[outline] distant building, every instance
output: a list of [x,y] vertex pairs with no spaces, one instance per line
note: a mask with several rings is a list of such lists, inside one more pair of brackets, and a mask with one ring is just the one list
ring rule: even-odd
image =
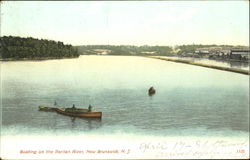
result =
[[230,54],[229,54],[231,59],[237,59],[241,60],[242,59],[249,60],[250,56],[249,57],[250,53],[249,48],[248,49],[240,48],[235,48],[234,50],[234,48],[230,50]]
[[195,53],[204,54],[209,54],[218,53],[222,52],[223,48],[221,47],[209,47],[205,48],[198,48],[195,52]]
[[93,49],[94,52],[98,55],[108,55],[111,51],[112,50],[104,49]]
[[209,54],[209,48],[198,48],[195,52],[195,53],[202,54]]
[[107,55],[108,54],[105,50],[104,52],[98,53],[96,54],[99,55]]
[[195,57],[208,57],[210,53],[209,48],[199,48],[195,51],[194,56]]
[[156,53],[156,51],[148,52],[150,51],[145,51],[140,53],[145,54],[151,54],[152,55]]
[[229,55],[230,53],[230,49],[222,49],[221,52],[222,53],[225,55]]
[[216,57],[227,58],[239,60],[249,60],[249,47],[237,46],[239,47],[222,46],[224,47],[214,47],[200,48],[196,49],[195,53],[201,56],[206,57],[208,54],[209,56],[210,57]]

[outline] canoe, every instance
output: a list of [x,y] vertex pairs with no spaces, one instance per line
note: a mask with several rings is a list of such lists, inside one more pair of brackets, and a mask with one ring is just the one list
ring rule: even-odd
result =
[[102,112],[96,111],[95,110],[89,111],[88,109],[76,108],[59,108],[43,106],[39,106],[39,110],[44,111],[54,111],[60,114],[61,114],[74,117],[78,117],[95,118],[101,118],[102,116]]
[[79,117],[94,118],[101,118],[102,116],[102,112],[97,111],[93,111],[89,112],[88,109],[83,109],[75,108],[77,109],[67,108],[56,108],[56,112],[64,115],[75,117]]
[[151,95],[155,94],[156,93],[155,89],[151,89],[151,88],[148,90],[148,94]]
[[155,94],[155,90],[151,90],[147,93],[151,94]]
[[39,106],[39,110],[44,111],[55,111],[56,109],[57,108],[44,106]]
[[148,91],[148,94],[151,95],[155,94],[156,90],[155,91],[154,87],[150,87]]

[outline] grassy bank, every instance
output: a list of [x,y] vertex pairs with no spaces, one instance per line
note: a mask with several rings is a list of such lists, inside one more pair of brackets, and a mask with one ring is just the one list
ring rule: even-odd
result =
[[187,64],[199,66],[209,68],[221,70],[233,72],[242,74],[249,75],[250,73],[249,71],[244,70],[235,68],[231,68],[218,66],[211,65],[199,63],[186,60],[177,59],[173,59],[165,57],[158,57],[152,56],[148,56],[148,58],[153,58],[163,60],[170,61],[174,62]]

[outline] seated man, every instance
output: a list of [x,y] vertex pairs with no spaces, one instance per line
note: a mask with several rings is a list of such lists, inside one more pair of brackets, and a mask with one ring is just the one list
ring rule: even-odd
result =
[[91,112],[92,111],[92,107],[93,106],[89,105],[88,110],[88,112]]

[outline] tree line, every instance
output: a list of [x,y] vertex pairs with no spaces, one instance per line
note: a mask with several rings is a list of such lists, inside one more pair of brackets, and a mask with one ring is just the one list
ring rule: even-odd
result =
[[93,51],[96,49],[109,50],[109,55],[149,55],[149,54],[166,56],[167,55],[172,55],[173,53],[173,51],[171,47],[167,46],[150,46],[146,45],[142,46],[124,45],[86,45],[82,45],[80,46],[76,46],[81,54],[96,54],[98,53]]
[[150,46],[146,45],[142,46],[122,45],[116,45],[118,46],[112,45],[87,45],[75,46],[79,51],[80,54],[97,54],[101,52],[99,51],[94,51],[97,50],[109,50],[108,54],[111,55],[137,55],[141,56],[148,55],[170,56],[177,56],[189,53],[195,53],[195,52],[198,48],[217,47],[222,47],[227,46],[231,47],[233,46],[225,45],[214,45],[216,44],[209,45],[195,44],[192,44],[188,45],[180,45],[172,47],[170,46]]
[[79,55],[77,48],[75,48],[71,45],[66,45],[62,42],[49,40],[41,39],[36,39],[31,37],[25,38],[10,36],[2,36],[4,37],[0,37],[0,58],[5,59],[9,58],[10,59],[19,59],[26,58],[30,59],[43,58],[53,58],[74,57],[78,57]]

